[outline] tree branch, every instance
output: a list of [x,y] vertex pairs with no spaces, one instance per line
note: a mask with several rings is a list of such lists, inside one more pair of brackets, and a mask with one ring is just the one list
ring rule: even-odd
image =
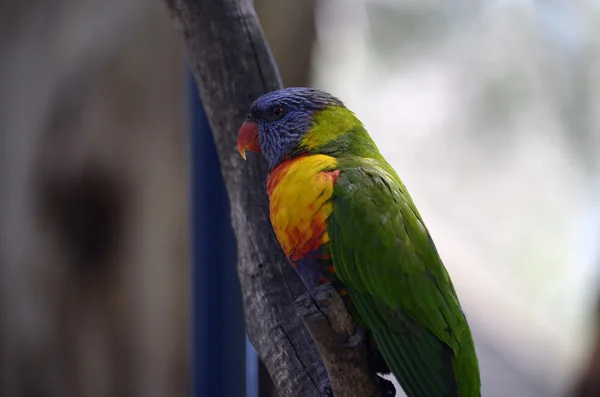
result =
[[341,298],[332,285],[327,284],[317,287],[313,293],[314,301],[307,293],[296,300],[296,305],[298,314],[311,335],[323,360],[329,376],[331,389],[335,397],[360,397],[379,396],[379,390],[374,374],[369,370],[366,346],[364,342],[355,347],[344,346],[356,332],[357,327],[347,311]]
[[[366,348],[341,351],[338,345],[351,334],[354,326],[338,295],[324,294],[319,302],[326,315],[303,317],[315,337],[319,338],[319,351],[295,311],[294,299],[302,295],[308,296],[306,289],[294,270],[288,264],[276,240],[269,221],[268,201],[265,186],[268,169],[267,162],[257,156],[250,156],[245,163],[236,151],[237,132],[252,101],[266,92],[281,88],[281,82],[250,0],[164,0],[185,41],[192,70],[212,129],[231,206],[232,224],[236,235],[238,252],[238,270],[243,296],[247,330],[250,339],[267,368],[281,396],[311,397],[331,394],[327,372],[318,351],[324,355],[337,396],[375,396],[373,393],[351,394],[350,388],[372,388],[375,374],[369,374],[366,358]],[[322,313],[309,298],[302,300],[305,313]],[[328,301],[332,310],[325,310]]]

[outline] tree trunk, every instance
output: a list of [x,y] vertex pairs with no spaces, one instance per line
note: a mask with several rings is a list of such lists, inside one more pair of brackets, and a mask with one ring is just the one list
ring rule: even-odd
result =
[[[316,304],[309,296],[303,284],[286,260],[276,240],[269,221],[269,212],[265,184],[268,171],[267,163],[260,156],[250,156],[245,163],[236,151],[237,132],[252,101],[262,94],[283,87],[250,0],[165,0],[185,40],[189,59],[210,124],[221,163],[222,172],[230,200],[232,221],[238,245],[238,272],[241,283],[248,334],[259,355],[264,362],[281,396],[308,396],[331,395],[329,380],[319,351],[329,353],[324,356],[328,368],[335,369],[335,378],[331,383],[335,388],[336,397],[372,396],[376,394],[375,374],[369,371],[364,343],[359,348],[343,350],[334,345],[347,338],[350,330],[355,328],[343,306],[335,305],[335,291]],[[310,332],[323,336],[318,350],[296,312],[295,299],[302,297],[302,320],[313,325]],[[352,386],[357,379],[370,379],[363,389]]]
[[223,176],[230,200],[232,220],[238,247],[238,272],[241,282],[248,335],[266,366],[281,396],[320,396],[328,384],[325,368],[310,336],[295,313],[294,299],[305,291],[302,282],[290,267],[277,243],[269,221],[265,182],[268,171],[267,163],[257,156],[250,156],[245,163],[236,150],[237,131],[252,101],[265,92],[281,88],[281,82],[250,1],[195,1],[165,0],[185,40],[189,59],[210,124],[221,163]]

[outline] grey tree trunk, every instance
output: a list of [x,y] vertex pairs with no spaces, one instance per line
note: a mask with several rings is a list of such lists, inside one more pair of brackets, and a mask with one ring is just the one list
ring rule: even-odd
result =
[[[238,250],[238,272],[241,283],[248,334],[270,374],[281,396],[308,396],[329,395],[333,392],[336,397],[365,397],[378,395],[378,387],[367,363],[365,344],[355,349],[341,348],[341,344],[350,337],[355,327],[347,313],[335,291],[330,291],[314,301],[293,269],[288,264],[276,240],[269,221],[269,212],[265,184],[268,172],[267,162],[257,156],[249,156],[248,162],[243,161],[236,150],[237,132],[252,101],[262,94],[282,87],[279,75],[263,35],[251,2],[247,0],[165,0],[185,40],[192,70],[212,129],[231,206],[232,224],[236,235]],[[296,307],[302,314],[302,322],[296,312]],[[317,339],[317,349],[311,335]],[[325,367],[330,370],[328,379]],[[303,324],[311,329],[309,334]]]
[[238,271],[241,283],[248,335],[266,366],[281,396],[320,396],[328,385],[327,374],[312,339],[295,313],[294,299],[305,292],[302,282],[288,264],[276,240],[269,221],[265,182],[268,172],[267,163],[257,156],[249,156],[247,163],[238,154],[236,148],[237,132],[252,101],[262,94],[282,87],[278,72],[272,60],[255,13],[251,1],[199,1],[165,0],[185,40],[190,62],[213,133],[231,206],[232,224],[236,235],[238,250]]

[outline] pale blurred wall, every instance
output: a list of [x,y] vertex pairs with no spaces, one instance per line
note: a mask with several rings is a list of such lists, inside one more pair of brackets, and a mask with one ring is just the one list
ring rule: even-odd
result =
[[469,0],[452,2],[373,0],[319,2],[314,85],[337,94],[362,119],[382,151],[406,183],[441,253],[471,324],[480,357],[484,396],[555,396],[567,394],[591,352],[590,336],[595,316],[600,258],[600,137],[598,119],[600,63],[599,2]]
[[55,0],[50,2],[13,0],[2,2],[0,9],[0,134],[1,138],[0,199],[0,395],[8,397],[31,396],[167,396],[188,394],[187,340],[187,199],[183,61],[179,40],[161,1],[121,0]]

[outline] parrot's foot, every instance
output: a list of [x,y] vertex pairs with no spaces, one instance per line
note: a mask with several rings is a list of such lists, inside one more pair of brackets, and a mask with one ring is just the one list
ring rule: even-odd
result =
[[347,340],[347,342],[341,345],[344,348],[355,348],[361,345],[366,340],[367,332],[366,328],[360,325],[357,325],[355,333]]
[[376,380],[379,386],[379,388],[381,392],[381,397],[394,397],[396,394],[396,390],[394,384],[390,381],[378,375],[376,375]]

